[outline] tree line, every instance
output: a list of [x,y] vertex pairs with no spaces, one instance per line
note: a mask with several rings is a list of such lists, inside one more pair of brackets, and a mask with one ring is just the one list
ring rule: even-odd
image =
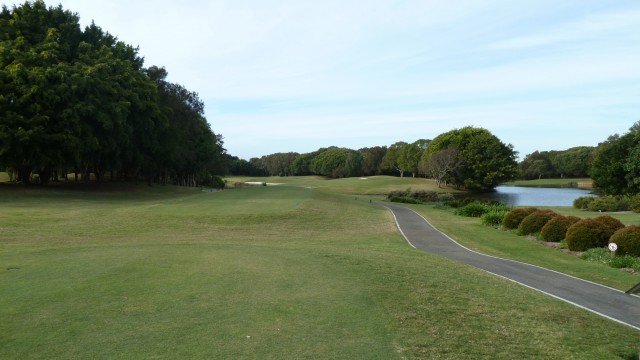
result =
[[592,163],[596,153],[596,147],[584,146],[580,146],[561,151],[536,151],[527,155],[519,165],[520,174],[522,179],[561,178],[574,178],[589,177]]
[[71,173],[86,180],[92,174],[99,180],[107,178],[114,180],[139,180],[194,186],[214,173],[223,174],[226,156],[221,136],[214,133],[204,116],[204,105],[196,93],[166,80],[167,72],[163,67],[153,66],[145,68],[137,49],[121,41],[93,23],[81,30],[78,15],[59,7],[48,8],[42,0],[8,8],[4,5],[0,14],[0,165],[17,181],[29,183],[34,179],[43,184]]
[[248,161],[234,157],[229,157],[229,171],[233,174],[255,176],[319,175],[334,178],[357,176],[386,175],[405,176],[422,176],[435,179],[439,185],[448,184],[471,190],[489,190],[502,183],[516,178],[527,179],[556,178],[575,178],[592,177],[595,190],[602,195],[635,195],[640,193],[640,120],[623,135],[613,134],[597,146],[581,146],[559,151],[535,151],[529,154],[519,163],[515,161],[516,153],[511,145],[506,145],[486,129],[471,127],[453,130],[440,135],[432,140],[421,139],[411,143],[400,141],[388,146],[367,147],[357,150],[333,147],[323,148],[311,153],[299,154],[294,152],[269,154],[260,158],[253,158]]
[[564,151],[536,151],[527,155],[519,165],[521,177],[528,179],[533,179],[557,177],[592,177],[594,189],[601,195],[636,195],[640,193],[640,122],[636,122],[624,135],[613,134],[595,147],[584,146],[571,148]]
[[640,193],[640,121],[637,121],[625,134],[621,135],[615,134],[610,136],[595,149],[591,164],[590,173],[595,188],[599,190],[602,194],[611,195],[636,195]]
[[272,154],[257,158],[253,158],[248,161],[236,158],[230,161],[230,172],[238,175],[261,176],[317,175],[335,178],[378,175],[421,176],[435,178],[439,186],[446,184],[470,190],[489,190],[506,181],[512,180],[518,175],[518,165],[515,152],[512,145],[506,145],[486,129],[473,127],[465,127],[444,133],[431,140],[421,139],[411,143],[400,141],[388,146],[367,147],[357,150],[335,147],[322,148],[314,152],[301,154],[293,152]]

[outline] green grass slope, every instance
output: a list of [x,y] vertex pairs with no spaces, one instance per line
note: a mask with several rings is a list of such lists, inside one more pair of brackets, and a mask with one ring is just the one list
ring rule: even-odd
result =
[[0,187],[0,358],[123,358],[314,359],[531,358],[611,358],[637,358],[640,333],[493,275],[409,248],[397,231],[390,213],[377,205],[321,189],[294,185],[244,188],[213,193],[171,187],[83,188],[79,190]]
[[330,179],[314,176],[306,176],[302,177],[294,176],[289,177],[259,177],[255,178],[243,177],[230,177],[226,179],[228,184],[232,185],[237,182],[261,182],[287,185],[318,189],[328,192],[355,195],[385,195],[392,191],[411,189],[412,191],[423,190],[441,192],[457,192],[450,188],[438,188],[434,180],[422,178],[383,176],[358,177],[335,179]]

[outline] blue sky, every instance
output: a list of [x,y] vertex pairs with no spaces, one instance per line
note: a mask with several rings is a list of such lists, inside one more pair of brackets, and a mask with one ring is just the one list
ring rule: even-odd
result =
[[277,152],[308,152],[331,145],[358,148],[434,137],[446,131],[470,125],[488,129],[523,156],[536,150],[561,150],[580,145],[595,146],[612,134],[626,132],[640,117],[640,1],[540,0],[446,0],[393,1],[389,0],[237,0],[223,1],[61,0],[47,5],[62,4],[64,8],[79,13],[83,26],[93,21],[128,44],[138,45],[147,65],[166,66],[170,80],[199,93],[206,106],[206,115],[214,131],[223,135],[228,153],[247,159]]

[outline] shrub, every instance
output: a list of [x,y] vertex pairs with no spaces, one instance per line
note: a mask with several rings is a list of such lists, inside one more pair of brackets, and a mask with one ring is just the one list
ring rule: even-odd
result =
[[457,209],[454,213],[457,215],[471,217],[480,217],[485,214],[494,211],[502,211],[507,212],[511,208],[507,205],[503,204],[499,202],[475,201]]
[[617,231],[625,227],[623,223],[616,219],[608,215],[603,215],[593,219],[595,220],[602,224],[603,228],[607,232],[608,236],[609,237],[610,237]]
[[579,218],[572,216],[567,216],[557,215],[554,217],[545,224],[541,230],[541,236],[544,241],[551,242],[560,242],[565,238],[567,230],[569,227],[580,220]]
[[437,200],[441,202],[445,202],[454,200],[454,195],[450,193],[442,193],[437,195]]
[[406,197],[410,194],[409,193],[408,191],[392,191],[387,194],[387,199],[389,199],[401,197]]
[[585,251],[592,248],[604,247],[607,246],[609,238],[611,235],[605,228],[602,222],[595,219],[582,219],[569,227],[567,231],[565,240],[570,251]]
[[219,176],[217,175],[208,174],[203,176],[199,180],[199,184],[202,186],[209,187],[217,189],[221,189],[225,188],[226,184],[224,180]]
[[537,208],[528,207],[526,208],[517,208],[512,210],[506,214],[502,223],[504,228],[509,229],[517,229],[523,219],[530,214],[537,210]]
[[629,197],[628,200],[629,206],[631,210],[637,213],[640,212],[640,194],[637,194],[637,195]]
[[420,201],[411,197],[403,196],[395,196],[390,198],[389,197],[389,201],[399,203],[418,204],[420,203]]
[[573,203],[573,207],[577,209],[583,209],[583,210],[587,209],[589,204],[594,200],[594,197],[587,196],[589,197],[580,197],[574,200]]
[[587,205],[587,209],[591,211],[603,211],[608,212],[621,211],[625,211],[630,210],[629,204],[624,198],[620,197],[608,196],[603,197],[595,198]]
[[471,217],[480,217],[487,212],[487,206],[479,202],[472,202],[462,207],[457,209],[455,212],[456,215]]
[[611,237],[609,242],[617,243],[618,247],[617,253],[621,255],[628,255],[640,257],[640,225],[631,225],[627,227],[620,229],[614,233]]
[[426,202],[434,202],[438,200],[438,194],[434,191],[428,191],[420,190],[412,193],[411,196],[412,197],[421,201]]
[[581,258],[585,260],[597,262],[605,264],[615,268],[632,268],[637,271],[640,271],[640,257],[636,257],[629,255],[621,255],[611,256],[610,251],[605,248],[595,248],[588,250],[581,255]]
[[518,227],[517,235],[523,235],[534,234],[541,231],[541,230],[547,222],[557,215],[556,213],[550,210],[538,210],[526,216],[521,222]]
[[502,224],[505,216],[510,210],[504,209],[494,209],[486,213],[481,216],[481,224],[488,226],[498,226]]
[[453,208],[460,208],[477,201],[472,198],[463,198],[462,199],[458,198],[454,198],[448,201],[447,200],[447,205]]

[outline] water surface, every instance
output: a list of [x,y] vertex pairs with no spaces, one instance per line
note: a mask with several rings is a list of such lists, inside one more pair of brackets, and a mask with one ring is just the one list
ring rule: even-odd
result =
[[513,206],[572,206],[574,199],[585,196],[594,196],[589,190],[570,188],[542,188],[526,187],[504,186],[497,186],[495,192],[479,194],[476,196],[481,199],[494,200]]

